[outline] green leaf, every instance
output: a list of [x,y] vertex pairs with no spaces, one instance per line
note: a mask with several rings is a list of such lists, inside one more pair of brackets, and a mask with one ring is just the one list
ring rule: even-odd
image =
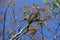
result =
[[60,5],[60,0],[56,0],[58,4],[59,3]]
[[57,8],[57,6],[55,2],[52,2],[53,8]]
[[28,13],[32,10],[24,10],[24,14]]
[[42,0],[44,4],[48,4],[48,0]]

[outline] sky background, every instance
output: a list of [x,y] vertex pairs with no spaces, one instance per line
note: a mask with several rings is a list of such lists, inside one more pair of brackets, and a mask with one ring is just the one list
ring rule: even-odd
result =
[[[47,5],[43,4],[42,0],[16,0],[16,3],[15,6],[13,7],[15,12],[18,12],[17,20],[19,21],[19,20],[21,20],[24,16],[23,16],[24,5],[28,5],[29,7],[32,7],[33,6],[33,4],[38,4],[39,7],[44,7],[45,8]],[[14,20],[14,17],[13,17],[13,11],[12,11],[12,7],[9,7],[6,14],[6,23],[5,24],[6,24],[5,30],[8,30],[9,27],[13,27],[13,29],[17,31],[16,33],[18,33],[18,28],[17,25],[14,25],[14,24],[10,23],[10,21],[11,19]],[[49,20],[47,21],[48,27],[51,27],[53,32],[56,32],[53,30],[53,27],[55,29],[57,28],[57,18],[58,18],[58,15],[57,18],[55,20]],[[50,32],[47,31],[46,28],[43,28],[43,33],[44,33],[44,35],[50,36],[46,40],[53,40],[53,37],[52,38],[53,34]],[[6,8],[7,5],[5,7],[0,5],[0,11],[3,11],[3,13],[1,15],[4,15],[4,12],[5,12]],[[23,26],[21,28],[23,28],[28,23],[25,21],[19,24],[20,26]],[[3,22],[0,22],[0,30],[3,30]],[[40,34],[36,34],[36,36],[38,37],[38,36],[41,37],[41,35]],[[8,1],[7,0],[5,0],[5,2],[7,4]],[[27,40],[30,40],[29,37],[26,37],[27,38]],[[58,9],[57,8],[55,9],[56,13]],[[36,25],[36,23],[33,23],[33,25]],[[43,11],[41,15],[43,16]],[[59,40],[60,38],[56,39]],[[26,23],[23,25],[23,23]],[[20,24],[22,24],[22,25],[20,25]],[[39,26],[38,24],[37,26]],[[51,1],[49,0],[49,1]],[[40,36],[39,35],[40,35]],[[7,37],[7,36],[6,36]]]

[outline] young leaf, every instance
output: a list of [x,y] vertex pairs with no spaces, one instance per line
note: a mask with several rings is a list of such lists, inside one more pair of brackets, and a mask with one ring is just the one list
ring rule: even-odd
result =
[[4,16],[0,16],[0,21],[1,23],[4,19]]
[[26,31],[31,33],[30,34],[30,35],[34,35],[36,33],[37,29],[37,27],[35,26],[29,26],[28,30]]
[[36,9],[38,8],[38,5],[37,4],[33,4],[33,8]]
[[29,6],[28,5],[24,5],[24,8],[29,8]]
[[31,12],[33,16],[34,14],[33,10],[32,9]]
[[39,13],[41,10],[42,12],[45,11],[45,8],[38,8]]
[[29,13],[31,11],[29,10],[24,10],[24,14]]
[[44,11],[45,15],[46,20],[47,19],[51,19],[51,17],[48,11],[48,9]]
[[32,37],[32,40],[36,40],[36,38]]
[[60,0],[56,0],[58,4],[59,3],[60,5]]
[[55,2],[52,2],[53,8],[57,8],[57,6]]
[[29,18],[28,14],[27,16],[24,16],[24,17],[27,21]]
[[48,0],[42,0],[44,4],[48,4]]
[[37,27],[35,26],[29,26],[28,31],[33,30],[37,30]]
[[46,40],[46,36],[44,36],[43,35],[42,40]]

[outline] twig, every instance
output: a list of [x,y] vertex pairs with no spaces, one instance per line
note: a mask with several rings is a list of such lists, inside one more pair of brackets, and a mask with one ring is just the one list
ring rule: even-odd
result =
[[21,31],[10,39],[11,40],[13,40],[19,36],[29,25],[28,23],[22,30],[21,28]]
[[5,27],[6,15],[9,5],[8,5],[4,14],[4,23],[3,27],[4,25],[3,30],[3,35],[2,40],[4,40],[5,34],[4,36],[5,31]]
[[[32,17],[28,23],[30,24],[28,24],[22,29],[21,30],[21,31],[10,39],[11,40],[13,40],[19,36],[24,30],[29,27],[29,26],[32,22],[34,18],[38,17],[39,12],[38,12],[33,16],[35,17]],[[27,30],[28,30],[29,29],[27,29]]]
[[58,33],[57,32],[59,28],[59,25],[55,31],[54,39],[52,40],[55,40],[58,35],[57,36]]
[[58,33],[54,36],[54,40],[60,35],[60,32]]
[[43,32],[42,23],[41,25],[41,30],[42,38],[43,40]]

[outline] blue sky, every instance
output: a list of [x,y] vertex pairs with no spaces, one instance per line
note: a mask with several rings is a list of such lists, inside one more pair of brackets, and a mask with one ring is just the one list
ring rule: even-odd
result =
[[[18,12],[17,20],[19,21],[20,20],[23,18],[23,13],[24,7],[22,6],[27,5],[31,7],[32,7],[35,2],[36,5],[37,3],[39,7],[44,7],[45,9],[46,5],[44,4],[43,4],[42,0],[16,0],[16,3],[14,7],[13,7],[15,12]],[[6,29],[5,27],[6,31],[9,27],[13,27],[14,30],[18,30],[18,29],[17,25],[11,24],[10,21],[12,18],[14,21],[13,14],[12,7],[9,7],[7,11],[6,18]],[[50,28],[51,26],[54,33],[53,27],[54,28],[56,29],[57,25],[57,19],[53,20],[48,20],[47,23]],[[51,35],[54,35],[52,33],[47,31],[46,28],[43,28],[43,31],[44,35],[50,36],[51,37],[47,38],[47,40],[53,40],[53,36],[52,38]],[[0,4],[0,11],[6,12],[5,11],[6,7],[2,7]],[[0,28],[2,31],[3,27],[3,23],[4,22],[0,23]],[[27,23],[26,21],[25,24],[21,27],[23,28]],[[36,25],[36,23],[33,23],[33,25]],[[7,3],[7,0],[4,1]],[[27,40],[29,39],[30,40],[27,36]],[[41,36],[42,35],[38,36],[41,37]],[[56,40],[59,40],[60,38],[58,39]],[[25,22],[21,23],[22,24]],[[37,36],[39,35],[38,33]],[[20,6],[20,10],[19,8]],[[56,10],[58,10],[57,8]],[[37,26],[39,26],[38,24]],[[42,15],[43,15],[43,14],[42,13]]]

